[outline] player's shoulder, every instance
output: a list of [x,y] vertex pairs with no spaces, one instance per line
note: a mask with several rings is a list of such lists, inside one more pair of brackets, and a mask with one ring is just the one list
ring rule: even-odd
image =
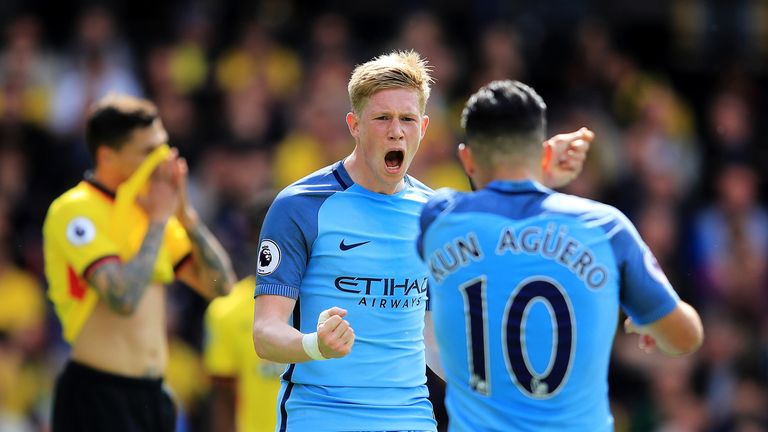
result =
[[421,215],[421,220],[422,228],[425,228],[429,225],[442,214],[449,212],[452,209],[456,207],[457,203],[461,201],[467,194],[466,192],[462,192],[449,188],[441,188],[433,192],[423,207]]
[[595,226],[600,226],[607,230],[613,230],[617,228],[627,228],[633,226],[628,218],[622,211],[611,205],[598,201],[565,193],[553,192],[546,197],[542,204],[542,208],[546,211],[551,213],[574,216],[584,223]]
[[442,211],[451,207],[455,206],[456,203],[462,200],[467,193],[448,188],[441,188],[432,192],[425,206],[425,212],[427,208],[430,211]]
[[75,215],[90,216],[96,216],[106,208],[111,206],[109,197],[100,197],[101,192],[96,190],[85,181],[78,182],[78,184],[66,191],[54,200],[49,207],[45,220],[51,221],[63,218],[69,218]]
[[279,192],[274,201],[273,205],[282,206],[293,206],[316,200],[322,200],[338,192],[345,190],[351,183],[346,172],[340,169],[341,162],[336,163],[322,168],[289,185]]
[[83,180],[76,185],[72,187],[57,197],[52,203],[49,208],[52,211],[58,211],[64,208],[75,205],[81,205],[90,201],[93,199],[93,195]]

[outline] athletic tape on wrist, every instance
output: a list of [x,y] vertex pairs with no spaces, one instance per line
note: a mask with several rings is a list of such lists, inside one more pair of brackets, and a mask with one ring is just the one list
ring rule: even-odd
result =
[[327,360],[320,351],[317,336],[317,332],[312,332],[314,333],[304,334],[302,338],[302,345],[305,352],[311,359],[316,360]]

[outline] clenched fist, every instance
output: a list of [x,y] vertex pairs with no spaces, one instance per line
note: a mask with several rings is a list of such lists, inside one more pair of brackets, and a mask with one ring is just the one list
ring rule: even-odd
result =
[[544,142],[544,155],[542,161],[543,182],[546,186],[555,188],[567,185],[577,177],[582,170],[587,153],[594,138],[594,132],[583,127],[575,132],[556,135]]
[[317,330],[318,346],[321,353],[325,358],[340,358],[345,356],[350,353],[355,339],[354,331],[349,322],[343,319],[346,315],[347,311],[338,307],[333,307],[322,312],[318,318]]

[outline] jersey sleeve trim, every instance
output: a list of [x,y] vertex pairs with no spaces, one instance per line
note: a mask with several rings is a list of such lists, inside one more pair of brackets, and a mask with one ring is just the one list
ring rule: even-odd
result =
[[261,295],[276,295],[290,298],[294,299],[298,299],[299,295],[299,290],[298,288],[286,285],[271,283],[273,284],[258,284],[254,293],[254,297]]
[[85,280],[88,280],[92,274],[98,267],[106,262],[114,260],[120,262],[120,259],[118,255],[107,255],[102,257],[98,258],[85,267],[84,271],[83,271],[82,275]]

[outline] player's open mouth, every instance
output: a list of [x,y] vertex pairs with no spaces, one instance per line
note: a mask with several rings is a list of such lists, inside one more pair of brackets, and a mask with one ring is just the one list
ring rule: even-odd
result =
[[399,150],[389,151],[385,156],[385,164],[387,171],[391,173],[395,173],[399,172],[403,162],[404,156],[404,152]]

